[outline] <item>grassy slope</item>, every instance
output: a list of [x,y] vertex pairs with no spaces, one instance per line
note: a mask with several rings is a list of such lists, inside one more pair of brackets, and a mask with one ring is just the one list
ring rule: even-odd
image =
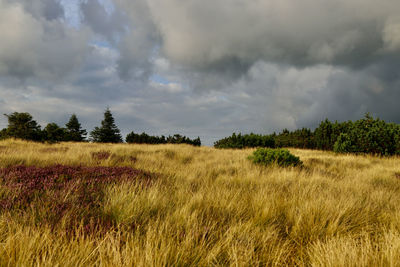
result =
[[[267,168],[253,165],[246,158],[253,150],[219,150],[203,147],[199,148],[182,145],[129,145],[67,144],[47,145],[8,140],[0,142],[0,168],[18,164],[45,166],[56,164],[93,166],[128,166],[162,174],[154,186],[145,188],[132,184],[115,185],[107,188],[103,209],[105,213],[113,217],[121,227],[98,236],[86,236],[78,233],[73,239],[44,227],[37,227],[31,220],[22,221],[11,214],[0,214],[0,265],[82,266],[93,265],[135,266],[188,265],[204,266],[213,265],[254,266],[258,265],[343,266],[358,266],[395,265],[400,262],[400,158],[380,158],[369,156],[338,155],[327,152],[291,149],[291,153],[301,157],[306,167],[302,169],[282,169],[274,167]],[[91,152],[110,151],[114,156],[102,161],[91,158]],[[136,231],[128,231],[122,225],[133,224],[138,225]],[[131,156],[137,157],[136,163],[129,160]]]

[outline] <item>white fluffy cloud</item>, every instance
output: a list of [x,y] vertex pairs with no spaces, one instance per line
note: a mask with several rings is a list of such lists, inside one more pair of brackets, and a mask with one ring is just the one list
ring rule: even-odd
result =
[[[0,49],[0,75],[4,75],[15,76],[22,79],[33,76],[45,79],[58,79],[65,76],[71,71],[79,66],[87,50],[88,33],[83,30],[76,30],[68,27],[63,23],[61,19],[53,19],[63,13],[54,8],[54,12],[46,9],[47,5],[34,5],[34,2],[25,1],[30,4],[26,7],[23,2],[15,1],[11,2],[3,0],[0,0],[0,32],[1,36]],[[27,12],[31,9],[33,13]]]

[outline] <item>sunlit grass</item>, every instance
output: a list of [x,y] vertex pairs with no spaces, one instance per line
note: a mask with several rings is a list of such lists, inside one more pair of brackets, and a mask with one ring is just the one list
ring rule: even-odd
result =
[[[300,157],[305,166],[293,168],[266,167],[254,165],[246,158],[255,150],[216,150],[212,148],[183,145],[145,145],[70,143],[50,145],[11,140],[0,141],[0,167],[6,167],[20,164],[41,167],[58,164],[77,166],[125,166],[158,174],[157,179],[151,186],[144,186],[138,182],[123,182],[106,186],[100,209],[101,213],[114,221],[116,226],[96,234],[87,234],[78,223],[73,235],[64,233],[62,223],[55,229],[35,223],[35,214],[28,209],[25,213],[3,212],[0,218],[0,265],[81,266],[96,265],[109,266],[208,266],[212,265],[257,266],[375,266],[379,265],[396,266],[400,261],[400,157],[382,158],[370,156],[338,155],[330,152],[290,149],[291,153]],[[98,152],[109,152],[109,157],[96,157]],[[9,194],[3,185],[0,195]]]

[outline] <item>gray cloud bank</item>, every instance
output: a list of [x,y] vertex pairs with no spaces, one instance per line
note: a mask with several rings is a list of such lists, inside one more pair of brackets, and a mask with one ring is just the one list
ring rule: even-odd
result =
[[0,0],[0,100],[2,113],[25,109],[47,120],[65,121],[65,111],[81,113],[89,129],[94,125],[93,118],[100,120],[104,107],[109,105],[120,122],[124,133],[131,130],[162,134],[178,132],[193,136],[200,135],[207,144],[234,131],[266,133],[284,128],[314,127],[325,117],[335,120],[357,119],[368,111],[390,121],[400,122],[398,99],[400,95],[400,3],[396,0],[321,0],[262,0],[256,1],[232,0],[134,0],[83,0],[78,3],[80,22],[79,27],[69,27],[66,4],[55,0]]
[[399,25],[400,4],[394,0],[376,1],[372,0],[326,1],[317,0],[295,1],[291,0],[239,1],[188,0],[183,2],[176,0],[165,1],[161,0],[148,0],[148,6],[163,39],[163,50],[172,60],[198,67],[208,67],[231,58],[246,64],[262,60],[272,62],[294,64],[301,66],[316,64],[329,64],[359,67],[367,65],[383,56],[398,52],[400,48]]

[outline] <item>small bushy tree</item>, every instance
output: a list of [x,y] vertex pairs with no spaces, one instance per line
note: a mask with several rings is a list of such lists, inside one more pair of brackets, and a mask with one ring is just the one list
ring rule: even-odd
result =
[[395,154],[398,155],[400,155],[400,130],[395,139],[396,146],[396,150]]
[[334,146],[333,150],[338,153],[346,153],[354,151],[354,144],[352,144],[352,141],[349,135],[345,133],[341,133],[338,138],[334,145]]
[[95,127],[93,131],[90,134],[91,138],[93,142],[108,143],[121,143],[122,141],[122,137],[119,130],[116,125],[113,117],[109,108],[107,108],[104,114],[104,118],[102,122],[101,123],[101,127]]
[[57,142],[64,141],[66,136],[66,129],[64,128],[59,127],[56,123],[50,123],[44,128],[43,133],[44,140],[45,140],[52,143]]
[[42,134],[40,125],[36,122],[30,114],[25,112],[21,113],[15,112],[11,114],[4,114],[8,120],[8,126],[6,130],[6,136],[10,137],[28,140],[38,141],[42,141]]
[[7,131],[7,129],[5,128],[1,130],[0,133],[0,140],[2,140],[8,138]]
[[302,164],[299,157],[296,156],[290,153],[287,149],[283,149],[260,148],[255,151],[254,152],[252,156],[249,156],[249,158],[253,163],[258,164],[266,165],[277,164],[277,165],[282,167],[297,166],[301,166]]

